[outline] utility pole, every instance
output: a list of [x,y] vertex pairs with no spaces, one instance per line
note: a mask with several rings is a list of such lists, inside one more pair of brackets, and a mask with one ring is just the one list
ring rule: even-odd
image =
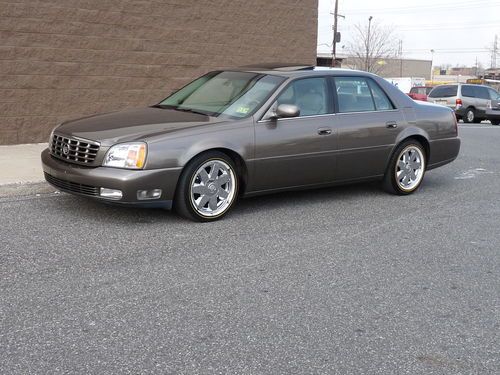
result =
[[403,77],[403,61],[402,57],[403,51],[403,41],[401,40],[399,40],[398,49],[398,54],[400,61],[400,77]]
[[368,27],[367,39],[366,44],[366,54],[365,67],[365,71],[369,71],[369,60],[370,42],[370,38],[371,22],[373,18],[371,15],[368,20],[369,20]]
[[491,68],[494,69],[496,68],[496,63],[498,51],[498,35],[495,35],[492,52],[491,57]]
[[435,50],[433,49],[430,50],[431,54],[431,85],[432,87],[434,83],[433,81],[434,77],[434,73],[433,62],[434,54]]
[[338,17],[346,18],[345,17],[345,16],[338,14],[338,0],[335,0],[334,11],[333,16],[334,14],[333,32],[332,53],[332,61],[331,66],[334,67],[337,65],[336,56],[336,44],[341,41],[340,40],[340,34],[338,31]]

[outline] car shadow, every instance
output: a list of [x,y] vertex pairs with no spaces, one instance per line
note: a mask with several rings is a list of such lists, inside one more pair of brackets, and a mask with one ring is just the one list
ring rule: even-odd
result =
[[[328,187],[304,190],[281,192],[246,198],[239,199],[234,208],[231,216],[240,213],[258,212],[260,214],[265,214],[266,210],[290,207],[292,201],[294,206],[299,205],[305,206],[343,200],[358,200],[363,196],[382,196],[386,194],[381,190],[379,182],[348,185],[334,187]],[[110,204],[64,193],[59,196],[62,198],[58,204],[58,210],[76,214],[80,217],[85,217],[102,222],[148,224],[161,222],[166,224],[177,225],[188,222],[176,214],[174,210],[168,210],[157,208],[128,207]]]

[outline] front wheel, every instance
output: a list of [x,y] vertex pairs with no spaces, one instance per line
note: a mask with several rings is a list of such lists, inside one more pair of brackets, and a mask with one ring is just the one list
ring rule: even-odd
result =
[[200,154],[188,164],[181,175],[177,189],[174,205],[176,210],[181,216],[194,221],[213,221],[218,219],[225,215],[230,209],[234,203],[237,197],[239,185],[235,166],[232,160],[223,153],[216,151]]
[[390,159],[385,175],[383,184],[385,190],[393,194],[404,195],[410,194],[418,189],[423,179],[425,173],[426,163],[425,151],[421,144],[415,140],[410,140],[400,144]]

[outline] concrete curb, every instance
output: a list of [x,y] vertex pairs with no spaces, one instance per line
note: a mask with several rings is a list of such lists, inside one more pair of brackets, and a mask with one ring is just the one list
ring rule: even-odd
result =
[[13,197],[26,196],[30,196],[38,194],[44,194],[53,193],[58,190],[45,182],[32,182],[30,183],[24,183],[6,184],[0,185],[0,198]]

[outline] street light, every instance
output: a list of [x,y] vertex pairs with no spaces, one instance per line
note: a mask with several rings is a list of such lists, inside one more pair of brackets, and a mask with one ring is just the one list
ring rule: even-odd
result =
[[365,71],[369,71],[369,56],[370,42],[370,38],[371,22],[373,18],[371,15],[368,20],[369,20],[368,27],[367,41],[366,46],[366,54],[365,67]]
[[431,54],[431,85],[433,85],[433,58],[435,50],[433,49],[430,50]]

